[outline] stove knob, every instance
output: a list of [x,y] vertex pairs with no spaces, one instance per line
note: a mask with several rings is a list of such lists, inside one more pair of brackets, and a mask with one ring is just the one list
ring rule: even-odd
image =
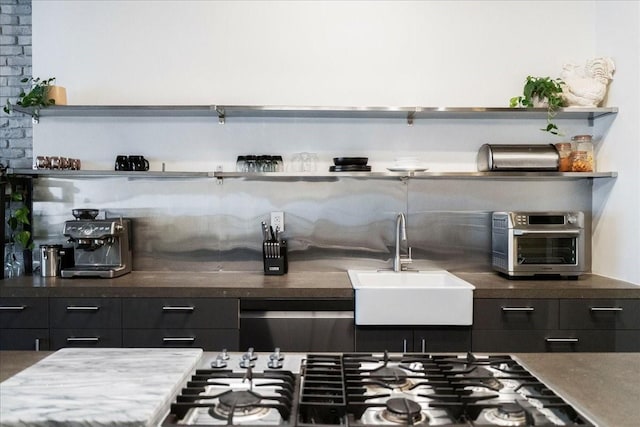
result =
[[242,357],[243,360],[247,359],[248,360],[256,360],[257,358],[257,357],[254,353],[254,348],[249,348],[246,353],[243,354]]
[[224,360],[227,360],[231,357],[228,355],[228,351],[225,347],[218,356],[220,358]]
[[267,366],[271,369],[279,369],[283,367],[283,364],[281,359],[271,359],[267,364]]
[[283,363],[284,357],[280,352],[280,348],[276,347],[273,353],[269,355],[269,360],[267,364],[269,368],[274,369],[278,369],[283,367]]
[[246,358],[243,357],[239,363],[240,368],[251,368],[255,367],[255,364],[252,359]]
[[276,347],[274,350],[274,352],[269,356],[270,360],[278,360],[280,361],[284,359],[284,357],[280,352],[280,348]]
[[211,367],[214,368],[223,368],[227,367],[227,363],[220,355],[218,356],[217,356],[215,360],[211,363]]

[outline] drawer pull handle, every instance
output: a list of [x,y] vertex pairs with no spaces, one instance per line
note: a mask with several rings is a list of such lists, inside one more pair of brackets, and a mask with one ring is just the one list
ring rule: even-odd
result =
[[25,305],[22,305],[18,306],[0,306],[0,310],[11,311],[22,311],[26,309],[28,307]]
[[191,343],[195,341],[195,337],[163,337],[163,342],[167,343],[170,342],[189,342]]
[[100,307],[98,306],[67,306],[66,309],[68,311],[98,311]]
[[67,337],[66,341],[69,343],[80,342],[91,342],[96,343],[99,341],[99,337]]
[[504,312],[532,312],[536,309],[533,307],[504,307],[503,305],[502,310]]
[[595,312],[622,312],[624,308],[620,307],[590,307],[590,311]]
[[551,343],[576,343],[579,341],[578,338],[545,338],[546,342]]
[[189,312],[193,312],[195,308],[194,306],[163,306],[162,309],[164,311],[178,311]]

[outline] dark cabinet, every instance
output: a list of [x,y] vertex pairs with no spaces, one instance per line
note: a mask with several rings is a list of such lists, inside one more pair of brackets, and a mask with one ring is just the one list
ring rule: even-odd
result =
[[237,299],[210,298],[123,298],[122,337],[124,347],[195,347],[202,348],[207,351],[215,351],[225,348],[231,351],[239,349],[239,304]]
[[49,335],[49,311],[47,298],[36,297],[32,298],[19,298],[10,297],[6,298],[0,298],[0,350],[50,350]]
[[120,298],[50,298],[49,302],[50,312],[50,332],[51,348],[56,349],[67,347],[122,347],[122,310]]
[[240,303],[240,346],[242,350],[252,347],[257,351],[271,351],[278,346],[282,351],[293,352],[354,352],[353,299],[265,299],[242,299]]
[[628,299],[491,299],[475,299],[474,304],[474,319],[472,335],[472,349],[477,352],[581,352],[640,351],[640,300]]
[[529,330],[554,329],[558,327],[558,320],[557,315],[558,305],[558,301],[554,299],[476,299],[474,302],[474,310],[473,327],[482,330]]
[[462,326],[414,327],[356,326],[356,351],[373,351],[408,352],[465,352],[471,350],[471,328]]
[[604,352],[608,351],[631,352],[640,351],[640,299],[583,299],[579,300],[561,300],[559,315],[560,330],[568,329],[573,330],[573,335],[579,342],[575,345],[582,351]]
[[565,329],[587,329],[604,330],[616,329],[627,330],[640,329],[640,299],[583,299],[579,300],[560,300],[560,328]]

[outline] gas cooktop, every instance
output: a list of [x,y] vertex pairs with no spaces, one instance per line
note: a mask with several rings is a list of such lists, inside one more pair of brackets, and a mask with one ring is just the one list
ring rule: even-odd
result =
[[420,353],[392,354],[387,353],[303,354],[284,355],[277,349],[271,353],[257,354],[250,349],[245,353],[221,353],[203,362],[175,400],[162,426],[202,425],[287,426],[389,426],[393,425],[430,426],[595,426],[591,422],[509,355],[433,355]]

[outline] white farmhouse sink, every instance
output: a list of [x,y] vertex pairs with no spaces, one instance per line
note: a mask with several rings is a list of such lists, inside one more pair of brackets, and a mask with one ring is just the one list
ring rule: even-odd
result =
[[355,292],[355,324],[360,325],[471,325],[473,310],[473,291],[475,287],[469,283],[444,270],[404,271],[400,272],[368,270],[348,270],[349,277]]

